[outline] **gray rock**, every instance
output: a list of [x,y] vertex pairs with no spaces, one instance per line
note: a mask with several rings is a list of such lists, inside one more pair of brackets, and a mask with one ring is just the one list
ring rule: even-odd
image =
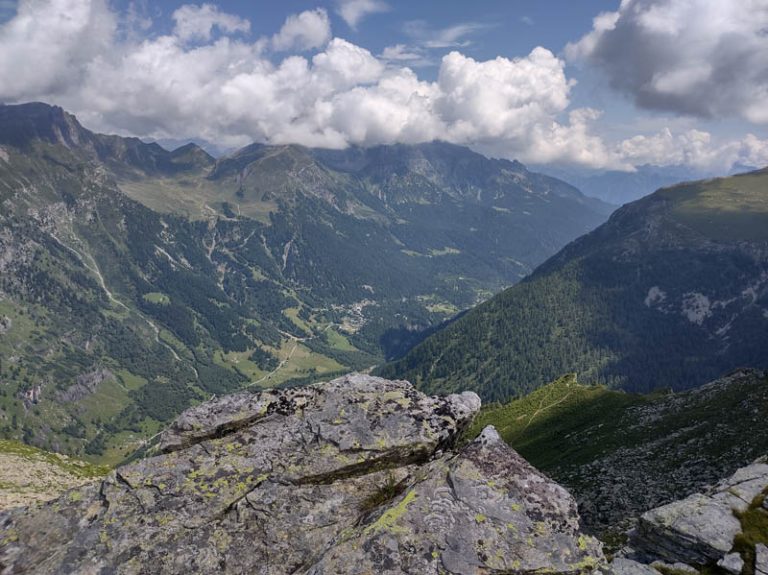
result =
[[623,557],[616,557],[604,571],[608,575],[660,575],[660,572],[648,565]]
[[700,572],[697,569],[685,563],[679,562],[671,563],[660,561],[655,561],[650,565],[658,571],[662,572],[667,571],[674,571],[686,573],[689,573],[693,575],[696,575]]
[[695,494],[687,498],[649,511],[642,515],[632,539],[632,546],[647,554],[671,561],[680,561],[691,564],[704,564],[710,561],[716,561],[731,550],[734,538],[741,530],[740,523],[729,506],[720,501],[701,494]]
[[488,426],[479,437],[457,455],[448,455],[431,462],[423,471],[424,475],[390,505],[373,514],[351,531],[343,534],[308,573],[314,575],[334,573],[357,574],[453,573],[463,575],[482,573],[532,573],[541,572],[572,573],[589,571],[599,566],[601,554],[600,545],[594,538],[579,534],[578,516],[574,501],[567,492],[534,469],[502,441],[494,428]]
[[71,403],[79,401],[95,393],[99,386],[106,381],[111,380],[115,381],[115,376],[109,369],[101,367],[87,373],[81,374],[77,376],[75,384],[64,390],[57,392],[56,396],[59,401],[63,403]]
[[768,547],[763,544],[757,544],[755,547],[756,556],[755,561],[755,575],[768,575]]
[[737,470],[732,476],[718,484],[712,495],[714,499],[723,501],[734,511],[745,512],[752,502],[768,485],[768,464],[762,459],[750,465]]
[[743,467],[705,494],[694,494],[685,499],[662,506],[643,514],[631,538],[631,545],[647,556],[699,565],[712,561],[725,560],[723,556],[732,550],[734,538],[741,530],[741,524],[734,514],[746,510],[755,498],[768,487],[768,464],[765,458],[761,458],[750,465]]
[[739,575],[741,573],[744,566],[744,561],[739,553],[730,553],[721,558],[717,563],[718,566],[735,575]]
[[9,317],[4,315],[0,317],[0,335],[7,333],[11,328],[13,324],[12,319]]
[[3,574],[112,573],[116,574],[243,573],[267,575],[353,573],[506,573],[517,570],[570,573],[590,570],[603,561],[598,541],[579,532],[576,504],[566,491],[531,467],[489,428],[475,441],[457,452],[453,445],[481,405],[472,392],[440,398],[424,396],[407,383],[354,374],[323,385],[225,397],[187,411],[162,435],[159,455],[117,469],[101,483],[80,488],[38,508],[13,510],[0,515],[0,566]]

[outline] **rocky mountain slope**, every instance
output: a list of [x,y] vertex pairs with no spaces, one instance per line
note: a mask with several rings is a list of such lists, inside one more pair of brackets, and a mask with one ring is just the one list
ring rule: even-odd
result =
[[0,440],[0,509],[15,507],[53,499],[65,491],[106,475],[108,468],[94,465],[58,454],[45,452],[18,442],[4,440]]
[[734,575],[763,575],[768,572],[768,460],[764,457],[741,469],[708,490],[651,510],[643,514],[637,528],[631,534],[629,545],[611,565],[614,575],[687,573],[712,572]]
[[488,160],[464,148],[439,144],[327,152],[291,146],[251,146],[216,161],[193,144],[171,151],[136,139],[92,134],[62,109],[41,104],[0,107],[0,435],[45,448],[114,463],[122,459],[190,404],[240,388],[302,383],[374,364],[410,345],[420,329],[435,325],[516,280],[562,245],[602,221],[600,207],[563,182],[531,173],[517,163]]
[[520,283],[488,301],[419,344],[403,358],[380,371],[386,377],[404,377],[429,392],[471,388],[487,399],[505,400],[538,387],[567,372],[578,371],[580,380],[642,392],[660,388],[684,389],[700,385],[740,366],[766,367],[768,343],[768,170],[666,188],[616,211],[604,225],[567,246]]
[[479,414],[467,436],[474,437],[484,426],[495,425],[504,440],[534,465],[568,488],[577,499],[581,515],[589,529],[609,538],[626,530],[644,511],[688,496],[718,482],[767,452],[768,429],[763,422],[768,409],[768,373],[756,370],[738,370],[728,376],[687,392],[639,395],[613,391],[603,387],[579,385],[573,376],[564,377],[523,398],[501,405],[489,405]]
[[405,382],[393,382],[367,376],[350,376],[322,385],[229,396],[196,407],[184,413],[159,439],[159,455],[117,469],[100,483],[70,491],[54,502],[0,514],[0,569],[4,573],[187,573],[426,574],[578,573],[591,571],[604,562],[598,542],[580,532],[575,503],[566,491],[531,467],[502,441],[491,426],[460,450],[453,445],[481,405],[473,392],[439,398],[425,396]]

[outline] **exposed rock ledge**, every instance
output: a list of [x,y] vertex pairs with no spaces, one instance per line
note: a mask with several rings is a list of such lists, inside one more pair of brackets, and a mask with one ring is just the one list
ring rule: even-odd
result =
[[763,457],[736,472],[705,493],[692,495],[686,498],[651,510],[643,514],[636,529],[630,535],[630,546],[622,552],[625,557],[613,562],[609,571],[614,575],[661,575],[670,564],[674,571],[696,574],[703,571],[712,572],[716,565],[721,571],[734,575],[745,574],[768,575],[768,532],[744,537],[744,530],[755,531],[768,520],[768,457]]
[[252,574],[429,574],[576,573],[589,571],[603,561],[598,541],[579,532],[576,504],[566,491],[530,466],[500,439],[493,428],[487,428],[478,439],[457,451],[453,443],[481,406],[474,393],[428,398],[407,384],[356,374],[311,387],[230,396],[198,406],[184,413],[161,438],[162,454],[121,467],[99,484],[83,487],[37,508],[13,510],[0,515],[0,573],[95,574],[247,573]]

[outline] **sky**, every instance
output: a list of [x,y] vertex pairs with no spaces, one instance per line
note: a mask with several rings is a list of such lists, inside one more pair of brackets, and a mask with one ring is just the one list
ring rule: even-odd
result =
[[335,148],[442,140],[470,147],[489,156],[521,160],[527,163],[588,169],[633,171],[638,165],[681,166],[707,171],[726,171],[735,165],[768,166],[768,0],[316,0],[185,2],[137,0],[0,0],[0,103],[42,101],[62,106],[92,130],[162,141],[200,141],[225,151],[255,142]]

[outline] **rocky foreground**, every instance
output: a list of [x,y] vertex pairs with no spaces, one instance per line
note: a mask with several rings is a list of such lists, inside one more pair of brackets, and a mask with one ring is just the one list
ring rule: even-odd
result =
[[51,500],[59,496],[63,491],[80,486],[106,474],[108,469],[104,467],[92,465],[60,454],[46,452],[15,441],[0,440],[0,510]]
[[593,570],[604,562],[598,541],[580,532],[576,505],[569,493],[533,468],[502,441],[491,426],[474,441],[459,450],[454,444],[481,406],[474,392],[440,398],[424,396],[409,384],[354,374],[323,385],[225,397],[188,410],[160,437],[159,455],[118,468],[101,482],[73,490],[46,505],[0,513],[0,574],[107,574],[244,573],[255,574],[428,574],[577,573]]
[[637,526],[630,534],[629,545],[611,565],[613,575],[655,575],[710,573],[714,572],[735,575],[768,575],[768,458],[764,457],[741,469],[709,490],[651,510],[642,515]]

